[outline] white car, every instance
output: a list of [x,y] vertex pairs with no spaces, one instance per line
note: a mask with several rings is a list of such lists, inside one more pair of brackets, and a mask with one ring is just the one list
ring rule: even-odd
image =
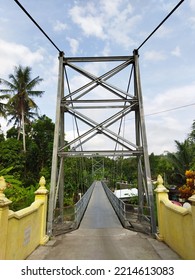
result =
[[117,197],[120,199],[126,199],[134,196],[138,196],[138,190],[137,188],[134,188],[130,189],[125,189],[115,190],[114,193],[116,196]]

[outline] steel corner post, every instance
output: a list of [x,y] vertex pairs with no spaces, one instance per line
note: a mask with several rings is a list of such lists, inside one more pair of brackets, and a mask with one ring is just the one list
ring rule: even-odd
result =
[[55,195],[57,186],[57,182],[58,174],[57,176],[58,160],[58,149],[60,141],[60,134],[61,132],[61,137],[64,132],[62,134],[62,128],[60,127],[61,123],[60,121],[62,113],[61,104],[61,100],[64,95],[64,62],[63,64],[64,57],[64,53],[60,51],[59,56],[59,62],[58,83],[57,93],[56,110],[56,115],[55,124],[54,137],[53,150],[52,161],[51,180],[50,187],[49,202],[48,217],[47,228],[47,232],[48,236],[52,236],[52,226],[53,222],[54,210],[55,204],[54,206],[55,199]]
[[[141,157],[139,158],[138,175],[139,178],[142,175],[145,182],[142,182],[142,191],[146,191],[145,192],[146,197],[147,195],[148,204],[150,208],[151,226],[151,232],[154,236],[156,233],[156,222],[155,211],[154,202],[153,189],[151,177],[150,165],[148,151],[147,139],[146,134],[146,130],[144,114],[143,102],[141,84],[140,74],[139,63],[139,57],[138,50],[134,50],[133,54],[134,54],[135,79],[135,95],[138,99],[139,108],[138,109],[138,113],[136,116],[136,120],[137,124],[136,125],[137,129],[136,134],[137,139],[137,143],[138,147],[141,143],[142,144],[143,154],[144,168],[142,169],[140,161],[141,161]],[[138,178],[138,183],[139,181],[140,185],[142,180]],[[146,187],[144,190],[144,183]]]

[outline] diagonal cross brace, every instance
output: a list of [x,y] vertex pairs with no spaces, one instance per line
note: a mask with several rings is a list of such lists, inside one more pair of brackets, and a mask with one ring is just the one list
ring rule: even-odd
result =
[[[133,143],[129,141],[123,137],[115,133],[111,130],[107,128],[109,126],[115,122],[117,120],[114,120],[115,118],[120,119],[116,117],[129,113],[132,109],[132,107],[136,104],[132,104],[134,105],[129,106],[118,112],[101,123],[98,123],[93,120],[90,118],[82,114],[76,110],[67,106],[65,106],[69,112],[73,112],[71,113],[76,117],[80,116],[79,117],[91,126],[94,127],[70,142],[66,145],[60,148],[59,151],[61,151],[69,146],[73,144],[79,140],[93,132],[95,130],[99,130],[97,131],[101,132],[105,131],[110,134],[131,146],[132,146],[137,149],[139,147]],[[112,123],[105,126],[104,125],[112,120]]]
[[[122,70],[126,67],[131,63],[131,61],[127,61],[122,64],[116,67],[102,75],[98,77],[75,65],[68,63],[67,65],[84,76],[92,80],[92,81],[79,88],[73,92],[69,94],[65,97],[63,98],[65,99],[69,98],[87,88],[89,88],[77,97],[74,99],[78,99],[95,88],[100,85],[105,88],[109,91],[123,99],[124,97],[123,95],[133,98],[134,96],[118,88],[107,82],[105,81],[114,75],[118,72]],[[94,85],[92,84],[97,83]],[[121,94],[117,93],[120,92]],[[93,85],[92,86],[92,87],[89,86]]]
[[[102,133],[115,142],[118,141],[116,142],[125,148],[128,149],[131,149],[127,146],[122,142],[121,142],[110,135],[103,130],[101,130],[101,134]],[[100,133],[99,129],[98,131],[91,135],[83,141],[78,144],[75,146],[74,147],[75,149],[81,146],[88,141],[98,134]],[[90,123],[83,119],[79,116],[75,116],[79,119],[87,124],[92,127],[94,127],[94,125],[90,124]],[[79,139],[80,141],[80,138],[76,138],[77,139],[74,139],[76,143]],[[73,115],[74,116],[76,115],[72,112],[69,113]],[[105,126],[107,127],[111,125],[110,123],[109,125]],[[91,133],[90,131],[89,134]]]

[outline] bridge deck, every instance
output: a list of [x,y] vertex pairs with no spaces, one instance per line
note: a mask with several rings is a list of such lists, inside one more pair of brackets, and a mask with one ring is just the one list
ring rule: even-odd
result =
[[50,241],[54,245],[41,246],[27,258],[30,260],[34,259],[55,260],[139,260],[180,259],[170,248],[163,243],[152,238],[147,235],[131,231],[123,228],[110,203],[108,200],[103,188],[100,182],[97,182],[93,192],[84,216],[81,222],[79,229],[62,235],[56,236],[55,239]]
[[108,228],[122,228],[122,226],[106,195],[102,185],[101,182],[96,182],[92,195],[85,213],[80,225],[81,230],[82,229],[89,229]]

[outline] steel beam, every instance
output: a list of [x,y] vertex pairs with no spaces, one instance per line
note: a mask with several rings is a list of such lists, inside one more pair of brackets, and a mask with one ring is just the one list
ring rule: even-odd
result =
[[143,154],[143,153],[142,149],[138,150],[115,150],[117,151],[111,150],[100,150],[86,151],[88,150],[82,151],[73,151],[75,150],[65,152],[65,151],[58,152],[58,155],[62,157],[92,157],[96,156],[98,157],[105,156],[109,157],[118,156],[122,156],[127,157],[135,155],[133,156],[135,156]]
[[98,57],[64,57],[64,63],[72,62],[76,63],[79,62],[105,62],[122,61],[128,61],[132,62],[134,61],[134,57],[132,56],[98,56],[100,57],[96,56]]

